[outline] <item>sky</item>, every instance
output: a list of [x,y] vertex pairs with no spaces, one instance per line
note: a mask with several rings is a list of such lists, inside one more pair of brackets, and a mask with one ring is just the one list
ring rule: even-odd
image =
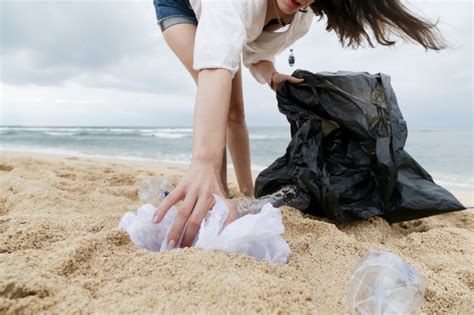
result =
[[[0,0],[0,125],[58,126],[191,126],[196,88],[191,76],[166,44],[157,24],[152,0],[142,1],[80,0],[46,1]],[[315,19],[310,31],[293,46],[297,64],[292,69],[287,63],[288,51],[277,57],[275,65],[279,72],[290,74],[298,68],[313,72],[328,71],[362,71],[389,74],[401,109],[409,128],[473,128],[473,18],[473,0],[402,1],[419,15],[434,20],[439,19],[439,28],[450,44],[449,48],[440,52],[426,51],[423,47],[400,40],[395,47],[360,48],[355,50],[341,46],[336,35],[325,30],[325,21]],[[288,126],[285,116],[278,112],[275,94],[268,86],[258,83],[244,66],[243,73],[243,85],[246,117],[248,126]]]

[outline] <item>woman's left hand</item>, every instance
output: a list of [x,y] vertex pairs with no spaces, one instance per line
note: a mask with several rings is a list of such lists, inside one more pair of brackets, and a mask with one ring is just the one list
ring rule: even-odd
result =
[[285,81],[289,81],[290,83],[297,84],[304,82],[304,79],[297,78],[290,75],[288,75],[276,72],[276,73],[273,74],[273,81],[272,90],[276,91],[280,85],[282,83]]

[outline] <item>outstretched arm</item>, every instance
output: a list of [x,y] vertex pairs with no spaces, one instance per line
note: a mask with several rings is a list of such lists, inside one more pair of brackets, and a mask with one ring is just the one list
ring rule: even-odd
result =
[[[194,115],[193,141],[192,148],[192,162],[185,176],[178,185],[162,202],[158,207],[154,219],[154,223],[159,223],[169,209],[180,200],[184,200],[182,205],[179,209],[168,238],[170,247],[175,247],[179,242],[186,224],[188,223],[180,246],[191,246],[203,220],[215,203],[213,193],[221,195],[225,200],[225,196],[220,178],[220,170],[224,154],[226,124],[228,115],[232,81],[230,71],[223,69],[204,69],[199,72],[198,79],[198,85]],[[236,210],[234,205],[227,201],[230,210],[226,225],[237,218]]]
[[207,162],[218,168],[221,167],[223,150],[225,146],[225,133],[229,109],[232,81],[230,72],[225,69],[204,69],[199,72],[198,79],[198,87],[194,115],[193,141],[192,150],[192,162]]

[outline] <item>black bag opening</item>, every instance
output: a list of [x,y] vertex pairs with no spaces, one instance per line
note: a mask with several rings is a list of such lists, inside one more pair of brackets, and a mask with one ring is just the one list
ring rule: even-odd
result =
[[401,113],[388,75],[350,72],[324,73],[314,73],[297,69],[292,75],[305,80],[300,84],[291,84],[287,81],[278,88],[277,95],[279,111],[286,116],[290,124],[292,138],[284,154],[258,175],[255,185],[255,196],[260,197],[271,194],[285,186],[293,186],[297,192],[297,200],[287,200],[288,205],[297,204],[301,211],[317,216],[326,217],[339,222],[346,222],[368,218],[372,216],[381,216],[391,223],[415,219],[465,208],[450,192],[436,184],[428,173],[403,149],[408,135],[406,123]]

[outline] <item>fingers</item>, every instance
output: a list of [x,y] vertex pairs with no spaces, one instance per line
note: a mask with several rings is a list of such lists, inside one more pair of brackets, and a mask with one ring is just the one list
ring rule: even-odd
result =
[[302,78],[292,77],[294,76],[280,74],[280,76],[279,76],[275,79],[274,80],[275,89],[271,88],[275,91],[277,91],[279,87],[284,81],[288,81],[293,84],[299,84],[304,82],[304,79]]
[[[167,238],[168,248],[174,248],[182,236],[181,247],[192,246],[200,227],[202,221],[215,204],[215,199],[212,193],[202,193],[198,199],[197,193],[189,193],[185,195],[183,191],[177,187],[167,196],[157,208],[153,220],[154,223],[159,223],[173,205],[184,198],[183,204],[178,210],[174,221]],[[219,187],[217,192],[223,199],[229,209],[228,215],[224,223],[224,227],[237,219],[237,209],[236,205],[229,201],[225,196],[221,187]]]
[[289,81],[292,83],[297,84],[304,82],[304,79],[296,78],[297,77],[290,76],[288,80]]
[[166,196],[160,204],[155,211],[155,214],[153,218],[153,223],[157,223],[161,222],[161,221],[169,209],[175,204],[182,199],[184,195],[181,189],[177,188],[176,188],[167,196]]
[[215,198],[210,194],[205,195],[201,195],[197,202],[195,207],[189,219],[181,244],[182,247],[188,246],[192,246],[194,240],[200,228],[201,223],[215,203]]
[[168,243],[171,248],[178,244],[184,228],[195,205],[196,201],[196,194],[189,193],[186,197],[180,209],[178,209],[176,217],[168,236]]
[[224,223],[224,228],[229,224],[236,220],[238,217],[237,208],[235,204],[228,200],[225,200],[225,202],[229,209],[229,212],[226,220]]

